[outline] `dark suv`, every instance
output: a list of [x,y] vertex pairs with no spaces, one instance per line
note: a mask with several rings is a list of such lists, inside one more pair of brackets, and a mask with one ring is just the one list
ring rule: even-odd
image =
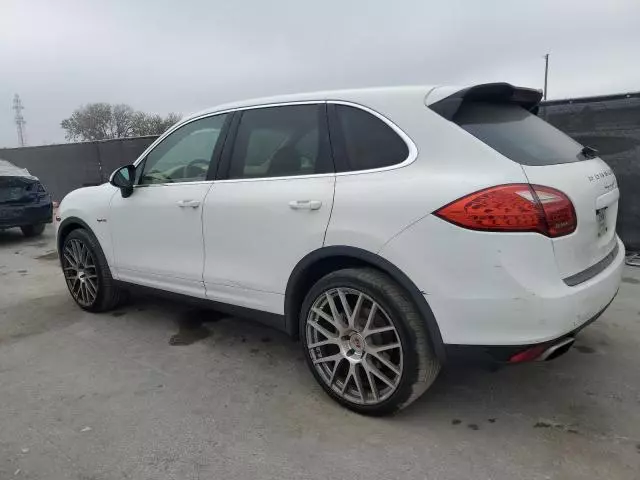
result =
[[40,235],[43,231],[46,223],[52,223],[52,203],[51,198],[37,178],[33,176],[25,169],[19,168],[7,161],[0,159],[0,230],[15,227],[20,227],[24,235],[28,237]]

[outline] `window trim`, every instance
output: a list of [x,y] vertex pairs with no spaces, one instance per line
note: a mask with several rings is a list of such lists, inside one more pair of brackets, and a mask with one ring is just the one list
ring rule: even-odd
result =
[[324,106],[324,110],[319,110],[318,114],[324,118],[325,124],[322,128],[326,129],[326,133],[330,136],[326,108],[327,102],[324,100],[311,100],[307,101],[295,101],[240,107],[236,109],[236,120],[233,124],[227,137],[229,141],[225,146],[222,158],[220,163],[219,174],[216,178],[216,182],[232,183],[233,182],[244,182],[267,181],[307,178],[318,178],[334,176],[336,167],[330,139],[329,140],[329,152],[333,168],[332,172],[298,175],[246,178],[228,178],[231,165],[233,145],[236,139],[240,122],[242,117],[242,112],[250,110],[288,106],[305,105],[315,105],[319,107]]
[[[369,107],[351,101],[326,99],[322,100],[289,101],[273,103],[250,105],[226,109],[214,112],[208,112],[189,119],[183,123],[179,123],[166,132],[148,147],[134,163],[136,167],[144,161],[153,148],[176,130],[189,123],[204,118],[218,115],[231,113],[231,121],[226,129],[224,143],[218,165],[217,172],[214,178],[201,181],[151,184],[147,185],[140,185],[140,187],[185,185],[205,183],[223,183],[288,180],[337,176],[344,176],[383,172],[403,168],[413,163],[418,158],[418,149],[412,139],[396,124],[384,115]],[[343,105],[358,108],[373,115],[382,121],[395,131],[407,145],[409,153],[405,160],[393,165],[371,169],[289,176],[234,179],[223,178],[228,166],[226,162],[230,161],[229,139],[235,140],[238,124],[238,112],[255,109],[294,105],[311,105],[327,104],[327,116],[330,141],[332,128],[328,110],[331,105]],[[333,158],[335,167],[335,149],[332,144]]]
[[216,169],[212,174],[210,163],[205,180],[200,180],[185,182],[171,182],[147,184],[135,184],[132,188],[142,188],[164,186],[195,185],[200,184],[211,183],[214,181],[211,177],[215,175],[219,169],[222,159],[223,148],[226,142],[235,114],[235,110],[225,110],[216,112],[204,114],[190,119],[182,123],[178,123],[164,133],[150,145],[143,152],[133,164],[136,169],[141,165],[143,169],[148,155],[161,143],[169,136],[178,130],[196,121],[221,115],[228,114],[229,118],[225,119],[219,136],[212,153],[211,162],[217,158]]
[[[336,175],[342,176],[366,173],[371,173],[382,172],[408,166],[416,160],[418,155],[417,147],[411,139],[400,127],[385,116],[374,110],[369,107],[352,102],[346,101],[337,101],[328,100],[329,107],[332,105],[342,105],[357,108],[366,112],[376,117],[388,126],[403,140],[407,147],[408,151],[407,158],[400,162],[384,167],[336,172]],[[330,125],[330,132],[338,135],[337,143],[338,147],[334,151],[338,150],[337,155],[335,155],[336,163],[340,162],[340,167],[344,168],[348,168],[348,163],[346,159],[343,130],[337,121],[338,121],[335,109],[329,108],[328,116]]]

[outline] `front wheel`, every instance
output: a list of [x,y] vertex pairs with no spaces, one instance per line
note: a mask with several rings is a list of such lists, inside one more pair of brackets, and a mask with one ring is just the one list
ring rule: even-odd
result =
[[75,229],[64,239],[61,251],[61,261],[66,283],[73,299],[81,308],[93,312],[107,311],[116,307],[121,301],[123,293],[115,284],[111,275],[106,259],[98,242],[93,235],[83,229]]
[[368,415],[383,415],[392,413],[412,403],[433,383],[440,369],[440,365],[431,348],[425,323],[405,292],[388,276],[374,269],[362,268],[336,271],[322,278],[310,290],[303,304],[300,320],[300,331],[306,360],[317,381],[332,398],[349,409]]
[[45,227],[45,224],[38,224],[34,225],[29,225],[21,227],[22,232],[25,237],[32,237],[41,235],[44,231]]

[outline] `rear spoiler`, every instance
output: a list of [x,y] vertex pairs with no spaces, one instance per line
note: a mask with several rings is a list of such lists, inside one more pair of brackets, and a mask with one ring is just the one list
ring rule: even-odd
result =
[[451,121],[463,103],[468,102],[476,101],[496,103],[507,103],[519,105],[534,114],[538,113],[539,104],[542,98],[542,91],[528,88],[516,87],[507,83],[489,83],[470,87],[460,90],[428,107],[446,119]]

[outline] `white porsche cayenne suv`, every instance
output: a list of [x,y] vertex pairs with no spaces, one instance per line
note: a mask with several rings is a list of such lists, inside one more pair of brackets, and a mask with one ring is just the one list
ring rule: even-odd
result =
[[580,145],[537,116],[541,92],[501,83],[467,87],[399,87],[313,93],[249,101],[221,106],[186,118],[155,141],[134,164],[116,170],[107,184],[72,191],[60,204],[57,226],[58,249],[68,289],[80,308],[98,313],[116,307],[124,292],[135,285],[201,300],[226,313],[258,319],[301,340],[306,360],[316,379],[333,399],[354,411],[375,415],[388,414],[411,403],[431,385],[444,362],[462,358],[510,363],[554,358],[569,349],[577,332],[603,312],[618,292],[625,249],[615,232],[619,193],[614,174],[592,148]]

